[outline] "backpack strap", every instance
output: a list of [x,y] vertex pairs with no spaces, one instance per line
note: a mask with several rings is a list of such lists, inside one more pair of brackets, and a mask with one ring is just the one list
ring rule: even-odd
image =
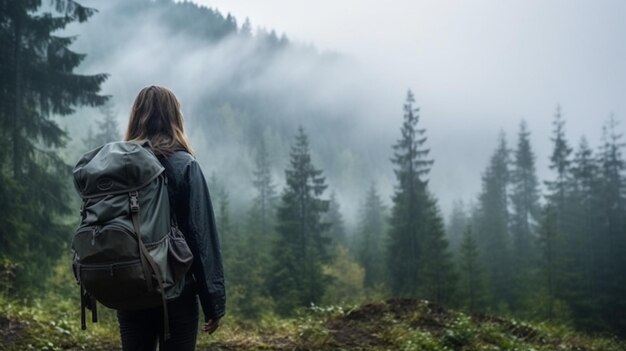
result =
[[80,289],[81,311],[81,330],[86,330],[86,309],[90,309],[92,313],[92,323],[96,323],[98,321],[97,314],[97,303],[96,299],[87,292],[84,288],[82,281],[80,278],[80,265],[78,265],[78,277]]
[[152,282],[150,269],[155,274],[159,290],[160,290],[163,307],[164,323],[164,339],[168,340],[170,336],[169,333],[169,322],[167,305],[165,295],[164,285],[160,270],[158,266],[148,251],[141,238],[139,211],[139,200],[137,191],[129,192],[131,215],[134,228],[137,236],[140,253],[140,257],[146,278],[148,287],[148,291],[152,291]]
[[81,280],[80,285],[80,290],[81,310],[81,330],[86,330],[86,314],[85,310],[86,308],[85,293],[83,285]]

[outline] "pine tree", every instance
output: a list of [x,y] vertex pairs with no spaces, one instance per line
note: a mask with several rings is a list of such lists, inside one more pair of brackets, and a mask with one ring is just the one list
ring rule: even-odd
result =
[[558,258],[557,253],[557,238],[558,234],[556,210],[554,206],[548,204],[543,211],[543,217],[540,224],[539,236],[538,241],[540,257],[540,272],[543,278],[541,285],[545,288],[546,304],[545,316],[551,321],[554,317],[554,304],[556,297],[557,276],[558,274],[557,262]]
[[225,243],[227,243],[230,241],[233,227],[232,228],[230,217],[230,204],[229,195],[227,191],[224,187],[220,186],[217,191],[216,201],[217,205],[216,222],[216,226]]
[[423,146],[426,142],[425,130],[418,128],[419,116],[419,109],[413,107],[415,100],[412,92],[408,91],[404,109],[403,124],[401,130],[401,137],[394,146],[394,156],[391,162],[396,166],[395,173],[397,181],[393,198],[393,205],[390,222],[389,243],[387,257],[391,291],[396,296],[421,296],[443,302],[448,300],[453,290],[449,285],[453,285],[450,259],[447,253],[447,242],[444,236],[443,224],[435,201],[428,192],[426,178],[434,161],[428,159],[429,150]]
[[530,144],[529,133],[526,123],[522,120],[518,136],[518,144],[516,149],[511,180],[512,189],[511,198],[512,211],[511,220],[511,232],[513,240],[513,255],[514,259],[513,272],[513,280],[515,296],[513,301],[515,309],[522,310],[527,309],[522,300],[529,294],[524,290],[530,287],[531,276],[534,248],[534,225],[537,221],[539,210],[539,197],[538,182],[535,169],[535,157]]
[[508,223],[509,219],[508,202],[508,197],[510,177],[509,162],[509,150],[506,143],[506,137],[502,131],[498,139],[498,145],[491,158],[488,166],[482,177],[482,189],[479,197],[474,221],[477,227],[477,237],[483,265],[486,270],[488,285],[491,290],[492,306],[507,306],[510,302],[511,291],[510,270],[511,262]]
[[512,178],[512,189],[511,200],[512,208],[511,225],[515,255],[520,268],[527,267],[528,262],[532,249],[532,234],[533,230],[532,226],[537,218],[539,206],[538,202],[539,198],[538,185],[535,168],[535,157],[532,151],[529,138],[530,133],[524,120],[520,125],[520,130],[518,136],[518,144],[513,165]]
[[460,296],[463,306],[470,311],[476,311],[485,306],[486,295],[484,275],[484,271],[480,260],[479,249],[469,224],[464,230],[462,242],[460,246],[459,253],[460,283]]
[[384,236],[386,224],[385,219],[386,208],[385,208],[374,184],[372,184],[366,196],[366,198],[359,212],[359,225],[356,237],[356,256],[358,261],[365,270],[364,285],[367,288],[373,288],[378,285],[385,283],[384,278],[385,267],[384,256]]
[[617,122],[612,116],[604,129],[602,146],[599,154],[600,178],[600,185],[597,202],[601,207],[601,218],[597,229],[600,236],[596,254],[597,264],[594,272],[597,276],[598,286],[594,287],[598,290],[599,310],[603,320],[613,329],[622,333],[626,330],[626,323],[622,314],[626,309],[626,247],[626,229],[625,225],[626,201],[624,196],[625,184],[623,176],[625,165],[622,154],[624,144],[621,140],[622,135],[617,132]]
[[215,173],[212,173],[209,179],[209,187],[215,206],[215,216],[217,229],[220,236],[224,253],[224,260],[225,273],[228,278],[229,290],[228,309],[233,311],[235,315],[250,319],[258,319],[266,307],[270,305],[270,299],[266,290],[263,256],[259,249],[265,248],[265,239],[260,239],[258,226],[256,232],[243,231],[232,215],[229,193]]
[[273,225],[273,219],[275,214],[276,200],[276,191],[273,182],[269,157],[263,138],[261,138],[257,151],[256,160],[256,168],[253,174],[253,185],[257,192],[254,202],[255,211],[258,211],[258,225],[260,229],[260,235],[267,237]]
[[428,201],[425,231],[422,245],[419,247],[423,248],[421,255],[421,273],[424,284],[418,289],[418,293],[426,298],[436,302],[448,304],[454,302],[456,298],[456,288],[458,281],[458,277],[455,271],[451,254],[449,250],[449,244],[445,237],[445,230],[442,216],[434,198],[429,194],[427,201]]
[[290,152],[290,168],[286,170],[286,186],[283,192],[277,214],[277,226],[278,238],[273,249],[274,264],[269,284],[271,294],[278,302],[277,311],[282,314],[292,313],[295,308],[306,306],[312,303],[318,303],[323,295],[328,280],[322,270],[323,258],[328,257],[327,252],[329,240],[326,234],[329,225],[321,221],[322,216],[328,209],[328,201],[320,198],[327,186],[321,170],[315,168],[311,160],[308,138],[301,126]]
[[597,294],[598,278],[595,273],[598,260],[600,240],[597,234],[597,224],[600,223],[602,201],[598,201],[599,185],[599,169],[594,155],[586,139],[582,137],[574,157],[571,170],[572,175],[571,184],[571,199],[569,206],[571,215],[568,219],[570,230],[570,246],[573,250],[567,253],[571,255],[569,263],[565,268],[569,274],[564,280],[563,292],[572,310],[573,318],[578,326],[589,329],[597,326],[599,319],[597,309]]
[[556,172],[556,179],[552,181],[545,181],[547,187],[550,201],[556,206],[559,230],[563,230],[561,221],[564,220],[563,216],[565,212],[566,200],[571,174],[571,162],[570,157],[572,150],[565,137],[565,133],[564,128],[565,122],[562,117],[560,104],[555,113],[553,136],[551,139],[554,144],[553,152],[550,158],[550,169]]
[[55,150],[65,145],[67,136],[52,117],[69,115],[74,112],[76,106],[99,106],[108,98],[97,94],[107,75],[80,75],[73,72],[86,56],[73,52],[69,47],[76,37],[63,37],[53,34],[74,22],[85,22],[96,11],[71,0],[52,0],[52,13],[41,9],[41,0],[5,1],[0,2],[0,61],[0,144],[0,201],[7,210],[1,213],[0,256],[19,263],[20,271],[17,275],[16,288],[27,287],[29,292],[40,291],[36,287],[44,283],[51,262],[62,252],[67,234],[71,229],[59,222],[59,215],[68,213],[68,191],[65,180],[70,177],[69,168]]
[[276,238],[274,229],[275,221],[276,194],[271,172],[271,167],[264,141],[261,139],[256,156],[256,168],[253,173],[252,183],[257,193],[248,212],[246,227],[240,238],[241,242],[237,245],[239,252],[235,254],[238,258],[237,272],[232,274],[237,274],[241,277],[240,284],[231,288],[240,300],[235,307],[237,312],[245,318],[258,319],[264,311],[271,307],[271,298],[268,291],[267,280],[272,268],[270,255],[271,245]]
[[[584,276],[582,251],[578,218],[579,214],[576,208],[579,204],[580,197],[576,195],[573,176],[571,155],[573,150],[569,145],[565,136],[565,122],[562,117],[560,106],[558,105],[553,123],[554,127],[552,141],[554,146],[550,161],[550,169],[556,173],[554,180],[545,182],[547,190],[547,205],[543,211],[541,226],[539,234],[539,282],[545,282],[548,277],[545,293],[545,300],[547,304],[545,314],[552,319],[559,315],[554,306],[556,301],[567,301],[569,305],[580,299],[582,290]],[[549,249],[549,256],[545,251]]]
[[87,149],[90,150],[98,147],[110,142],[121,140],[120,128],[116,118],[116,114],[111,103],[108,103],[101,107],[104,118],[100,121],[96,121],[98,128],[97,127],[98,132],[94,134],[91,126],[88,130],[88,135],[83,141]]
[[96,10],[84,7],[72,0],[55,0],[54,4],[59,16],[55,16],[51,13],[37,13],[42,1],[20,1],[4,4],[5,10],[1,14],[6,25],[1,33],[4,50],[0,56],[2,76],[2,90],[7,99],[0,114],[10,127],[4,131],[11,142],[9,149],[12,160],[12,170],[15,177],[20,178],[32,165],[34,154],[38,152],[37,144],[58,147],[63,145],[66,136],[54,121],[50,119],[50,115],[68,115],[74,112],[74,106],[80,105],[95,106],[103,104],[108,97],[98,95],[101,83],[107,78],[104,74],[89,76],[74,74],[73,71],[86,56],[73,52],[69,47],[76,37],[61,37],[51,34],[76,21],[84,23]]
[[251,23],[248,17],[246,17],[243,24],[242,24],[240,29],[239,32],[241,35],[247,38],[251,37],[252,35],[252,28]]
[[426,141],[425,129],[417,129],[419,109],[413,107],[415,100],[413,94],[409,90],[404,107],[404,119],[401,131],[402,136],[393,147],[395,152],[391,162],[396,165],[395,174],[398,182],[393,198],[393,204],[390,222],[389,240],[389,250],[387,254],[390,285],[393,294],[397,296],[416,296],[418,287],[425,282],[419,281],[420,275],[421,248],[419,247],[421,236],[423,237],[427,201],[426,190],[426,180],[420,179],[429,173],[433,161],[428,159],[429,149],[423,148]]
[[[233,257],[237,251],[235,247],[240,241],[238,237],[238,233],[231,219],[229,194],[227,190],[223,185],[217,175],[213,172],[208,180],[208,184],[215,210],[215,219],[217,231],[220,237],[220,240],[224,248],[224,258]],[[230,266],[227,261],[226,267]]]

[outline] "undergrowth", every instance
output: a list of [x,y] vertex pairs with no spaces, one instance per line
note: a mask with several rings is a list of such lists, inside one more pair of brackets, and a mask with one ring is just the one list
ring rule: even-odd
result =
[[46,351],[69,350],[108,350],[115,349],[119,343],[119,336],[115,327],[113,311],[102,308],[99,312],[100,322],[95,324],[89,324],[87,331],[82,331],[80,327],[80,315],[79,302],[72,299],[64,299],[52,297],[45,299],[38,299],[28,302],[8,299],[0,295],[0,335],[2,339],[0,350],[6,351],[21,350],[42,350]]
[[[232,350],[392,350],[415,351],[465,351],[482,350],[541,351],[556,350],[569,351],[626,351],[626,345],[623,341],[610,337],[595,337],[576,332],[567,326],[545,323],[531,324],[513,319],[477,314],[470,314],[449,310],[426,301],[408,300],[391,300],[352,307],[329,306],[323,307],[314,305],[297,312],[294,317],[286,318],[269,313],[254,321],[235,318],[230,315],[222,320],[219,330],[213,335],[200,334],[197,350],[227,349]],[[28,302],[7,298],[0,295],[0,351],[35,350],[55,351],[59,350],[120,350],[118,330],[114,312],[103,307],[99,308],[100,321],[94,324],[89,321],[87,331],[80,330],[80,313],[77,299],[51,297]]]

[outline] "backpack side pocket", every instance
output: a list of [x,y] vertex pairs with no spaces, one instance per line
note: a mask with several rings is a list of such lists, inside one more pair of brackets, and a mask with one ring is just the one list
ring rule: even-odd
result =
[[178,296],[185,284],[185,277],[193,262],[193,255],[183,235],[177,227],[172,227],[170,234],[168,236],[169,243],[168,250],[168,264],[171,276],[176,284],[176,290],[175,296]]

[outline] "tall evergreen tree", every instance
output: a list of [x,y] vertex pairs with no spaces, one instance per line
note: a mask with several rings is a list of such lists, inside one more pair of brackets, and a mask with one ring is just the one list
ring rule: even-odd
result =
[[560,106],[557,107],[553,123],[554,127],[552,136],[553,148],[549,167],[555,174],[554,180],[545,181],[547,204],[543,211],[542,220],[539,233],[539,263],[540,283],[544,282],[544,300],[547,304],[544,313],[548,318],[560,317],[554,306],[557,301],[567,301],[570,306],[581,299],[584,275],[584,269],[581,263],[585,261],[582,255],[581,224],[576,222],[585,215],[579,211],[582,199],[576,192],[576,186],[573,176],[573,166],[571,156],[573,150],[569,145],[565,136],[565,122],[562,117]]
[[94,149],[107,143],[121,140],[121,135],[119,125],[117,121],[113,107],[111,103],[108,103],[101,107],[101,110],[104,116],[103,120],[96,121],[98,131],[94,134],[91,126],[88,131],[88,136],[82,140],[88,150]]
[[263,291],[263,278],[255,244],[250,240],[251,236],[247,233],[242,232],[232,216],[229,194],[214,172],[209,179],[209,185],[215,205],[215,216],[217,229],[221,239],[225,262],[225,273],[229,280],[229,291],[228,308],[239,316],[253,319],[258,318],[262,311],[260,304],[268,305]]
[[[224,257],[229,258],[233,258],[237,250],[236,247],[240,242],[237,231],[231,217],[229,193],[215,173],[213,172],[208,181],[208,186],[214,203],[215,211],[215,218],[217,230],[224,248]],[[227,261],[225,265],[227,270],[230,265],[229,265]]]
[[597,226],[600,222],[602,201],[598,198],[599,188],[599,170],[596,158],[586,139],[582,137],[574,157],[571,169],[572,177],[571,194],[568,206],[572,215],[567,218],[570,251],[565,254],[571,256],[564,269],[568,274],[564,279],[563,292],[572,311],[573,318],[578,326],[589,329],[597,326],[599,318],[596,306],[597,296],[598,277],[595,273],[596,264],[599,259],[599,248],[601,240],[598,234]]
[[424,147],[426,140],[426,130],[417,128],[419,120],[419,109],[413,107],[415,100],[413,93],[409,90],[404,107],[404,119],[401,130],[402,138],[393,146],[394,156],[391,161],[396,165],[395,174],[398,182],[394,193],[390,224],[389,239],[388,266],[392,293],[397,296],[416,296],[418,287],[424,283],[419,281],[420,275],[420,236],[423,236],[426,201],[426,181],[419,178],[427,175],[434,161],[427,159],[430,150]]
[[365,199],[359,212],[359,222],[358,231],[356,235],[356,256],[358,261],[364,269],[364,286],[367,288],[372,288],[378,285],[385,283],[384,278],[385,267],[384,256],[384,251],[385,243],[384,236],[386,224],[385,219],[386,209],[377,191],[376,187],[373,183],[368,191]]
[[420,281],[420,239],[424,236],[427,200],[426,187],[427,181],[423,179],[430,171],[433,161],[427,158],[430,150],[424,147],[427,139],[425,129],[418,128],[419,116],[419,109],[413,107],[415,100],[413,94],[409,90],[404,107],[403,124],[401,130],[401,137],[393,147],[394,155],[391,162],[396,166],[395,173],[397,182],[392,200],[393,204],[390,222],[389,238],[388,265],[391,289],[393,294],[397,296],[415,296],[420,285],[424,283]]
[[558,242],[557,238],[559,234],[558,231],[557,214],[555,206],[548,204],[543,211],[543,217],[540,223],[538,243],[539,249],[539,270],[541,275],[540,286],[543,287],[542,295],[544,296],[545,308],[543,315],[549,320],[555,319],[555,301],[557,297],[557,280],[559,277],[559,269]]
[[508,200],[510,177],[510,152],[507,146],[505,134],[501,132],[498,138],[498,144],[482,177],[482,189],[479,197],[474,221],[478,229],[476,235],[480,250],[483,264],[486,270],[488,285],[491,290],[492,305],[501,306],[510,304],[511,288],[511,265],[508,223],[509,219]]
[[535,236],[533,227],[537,221],[539,212],[539,197],[538,182],[535,167],[535,157],[530,144],[530,134],[525,121],[521,121],[518,136],[518,143],[515,152],[511,181],[511,203],[512,207],[511,224],[511,232],[513,240],[513,277],[514,291],[513,307],[521,311],[526,309],[523,299],[528,295],[526,291],[530,286],[534,247]]
[[[208,184],[214,204],[216,224],[224,252],[224,260],[225,273],[228,278],[229,290],[228,308],[237,316],[249,319],[258,319],[266,308],[271,305],[271,300],[268,295],[264,272],[267,260],[266,253],[262,251],[267,249],[266,241],[270,238],[267,234],[263,237],[260,233],[258,212],[252,210],[248,219],[246,230],[239,225],[238,219],[232,212],[229,193],[220,178],[213,172],[209,179]],[[252,220],[256,220],[253,225]]]
[[228,191],[223,186],[219,185],[216,189],[216,201],[217,205],[216,218],[216,226],[221,236],[225,243],[228,243],[230,240],[231,234],[233,227],[231,222],[230,207],[230,201]]
[[452,291],[451,267],[447,253],[447,242],[444,236],[443,224],[435,202],[428,192],[426,178],[434,161],[428,159],[429,149],[425,148],[427,138],[425,129],[418,128],[419,116],[419,109],[414,107],[415,100],[412,92],[408,91],[404,109],[403,124],[401,130],[401,137],[394,146],[394,156],[391,161],[396,167],[394,171],[397,181],[393,198],[393,205],[390,222],[389,244],[387,256],[391,290],[395,296],[414,296],[418,295],[444,302],[448,300]]
[[268,154],[262,139],[257,149],[256,160],[256,168],[253,172],[253,178],[252,183],[257,193],[248,212],[245,231],[242,232],[236,245],[238,252],[234,254],[237,258],[236,271],[232,273],[239,276],[234,279],[239,283],[235,286],[231,285],[231,289],[239,300],[234,303],[236,312],[246,318],[257,319],[270,307],[271,302],[266,281],[272,267],[270,253],[272,243],[276,238],[274,229],[276,200],[275,189],[272,177]]
[[261,235],[267,236],[272,229],[276,202],[276,191],[273,182],[269,157],[263,138],[261,138],[257,152],[255,163],[256,163],[256,168],[253,174],[253,185],[257,192],[254,202],[255,209],[258,213],[259,226],[261,230]]
[[252,26],[250,21],[248,17],[246,17],[243,24],[241,26],[239,32],[241,35],[247,38],[251,37],[252,35]]
[[278,313],[289,314],[295,308],[317,303],[324,294],[327,278],[322,271],[323,258],[327,256],[327,247],[330,241],[326,235],[328,224],[321,221],[322,216],[328,209],[328,201],[320,198],[327,186],[321,170],[315,168],[311,160],[308,138],[301,126],[290,152],[290,167],[286,171],[286,186],[283,192],[277,214],[277,226],[278,238],[273,249],[274,263],[269,286],[271,294],[280,302],[277,306]]
[[601,204],[601,215],[598,230],[600,235],[595,273],[598,277],[598,294],[600,313],[604,321],[613,329],[623,334],[626,329],[626,322],[623,317],[623,312],[626,308],[626,234],[625,220],[626,206],[626,200],[624,196],[625,184],[623,176],[625,165],[622,154],[624,144],[621,140],[622,136],[617,130],[617,121],[612,117],[604,128],[603,141],[599,156],[600,178],[600,185],[597,203]]
[[41,9],[41,0],[10,1],[4,0],[0,2],[0,77],[0,141],[0,201],[7,210],[1,213],[0,256],[19,263],[19,267],[28,274],[21,272],[17,274],[16,288],[29,286],[28,291],[39,291],[31,288],[45,282],[43,278],[50,266],[50,262],[61,253],[69,229],[58,220],[59,215],[69,212],[65,179],[69,176],[69,168],[54,150],[66,144],[67,136],[51,116],[68,116],[79,105],[96,106],[103,104],[107,98],[98,93],[107,75],[79,75],[74,72],[86,55],[71,51],[70,46],[76,37],[62,37],[54,34],[74,22],[85,22],[96,11],[71,0],[54,0],[51,13]]
[[556,213],[559,230],[563,230],[561,221],[564,220],[563,216],[565,212],[567,194],[571,175],[571,161],[570,156],[572,152],[572,148],[568,144],[565,134],[564,128],[565,122],[562,117],[560,104],[556,109],[555,118],[553,122],[554,127],[552,141],[554,145],[552,154],[550,158],[550,169],[557,173],[554,180],[545,182],[548,192],[548,196],[550,200],[556,207]]
[[511,227],[514,253],[519,267],[527,268],[532,250],[533,236],[533,224],[538,219],[539,199],[538,182],[535,169],[535,157],[530,144],[529,133],[526,122],[522,121],[520,125],[517,148],[515,152],[511,181],[512,186],[511,201],[512,208]]
[[449,245],[445,235],[445,230],[442,216],[440,211],[433,196],[429,194],[426,219],[425,234],[421,246],[422,250],[421,257],[421,274],[424,284],[418,289],[418,293],[426,298],[439,303],[451,303],[455,301],[457,296],[456,291],[458,280],[458,276],[454,269],[452,256],[449,250]]
[[11,143],[9,148],[12,161],[12,173],[18,178],[32,167],[34,154],[38,152],[38,144],[57,147],[63,145],[66,135],[50,117],[52,115],[68,115],[74,112],[74,107],[78,105],[97,106],[103,104],[108,97],[98,95],[101,84],[107,77],[103,74],[89,76],[74,74],[74,70],[86,56],[76,53],[69,48],[76,37],[60,37],[53,34],[75,21],[84,22],[96,11],[83,6],[72,0],[53,0],[58,15],[49,12],[37,13],[41,5],[41,0],[29,1],[5,1],[1,13],[3,25],[0,35],[4,49],[0,55],[3,96],[7,99],[2,105],[0,116],[9,128],[3,129]]
[[460,289],[459,289],[461,301],[464,307],[471,311],[475,311],[481,309],[484,305],[486,301],[486,290],[484,276],[484,271],[480,260],[479,249],[469,224],[464,230],[462,242],[460,246],[459,253]]

